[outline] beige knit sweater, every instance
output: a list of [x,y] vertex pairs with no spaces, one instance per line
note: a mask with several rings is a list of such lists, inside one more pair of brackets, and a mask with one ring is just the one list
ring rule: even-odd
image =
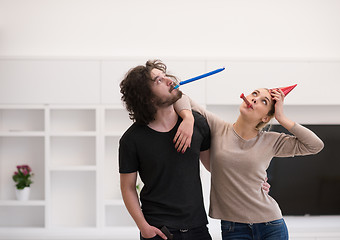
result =
[[261,131],[256,137],[249,140],[242,139],[234,130],[232,124],[226,122],[210,112],[199,106],[185,95],[174,105],[177,112],[191,107],[206,117],[211,130],[210,166],[211,174],[211,184],[209,216],[213,218],[243,223],[258,223],[272,221],[282,218],[281,211],[276,201],[269,195],[262,190],[261,185],[264,181],[266,177],[266,171],[273,157],[291,157],[301,155],[315,154],[322,150],[324,144],[312,131],[296,123],[290,131],[293,135],[289,135],[282,133]]

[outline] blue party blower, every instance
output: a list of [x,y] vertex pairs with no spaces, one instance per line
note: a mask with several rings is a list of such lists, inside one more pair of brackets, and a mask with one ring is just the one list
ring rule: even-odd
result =
[[184,81],[182,81],[173,88],[176,89],[181,85],[182,85],[198,80],[209,76],[220,72],[224,70],[225,68],[226,67],[221,67],[223,68],[220,68],[210,72],[197,76]]

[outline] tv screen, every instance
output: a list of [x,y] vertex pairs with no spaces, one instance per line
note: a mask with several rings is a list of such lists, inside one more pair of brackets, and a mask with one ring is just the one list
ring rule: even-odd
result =
[[[340,125],[303,125],[318,135],[323,141],[325,145],[323,150],[319,153],[315,155],[299,156],[288,158],[273,158],[273,159],[267,171],[270,185],[271,185],[270,194],[278,203],[282,211],[282,215],[340,215]],[[290,133],[279,125],[273,125],[271,131]]]

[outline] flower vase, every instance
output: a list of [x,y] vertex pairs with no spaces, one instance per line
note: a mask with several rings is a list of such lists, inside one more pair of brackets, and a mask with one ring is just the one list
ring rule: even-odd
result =
[[16,189],[16,194],[17,200],[21,201],[25,201],[29,200],[30,191],[30,187],[26,187],[23,189]]

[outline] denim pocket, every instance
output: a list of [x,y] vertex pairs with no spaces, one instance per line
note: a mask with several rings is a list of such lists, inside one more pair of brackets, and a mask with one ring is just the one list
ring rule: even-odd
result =
[[234,231],[235,223],[233,222],[222,220],[221,223],[221,228],[222,232],[232,232]]
[[271,222],[266,222],[266,225],[275,226],[281,225],[284,224],[284,220],[282,219],[277,219],[279,220],[269,221]]

